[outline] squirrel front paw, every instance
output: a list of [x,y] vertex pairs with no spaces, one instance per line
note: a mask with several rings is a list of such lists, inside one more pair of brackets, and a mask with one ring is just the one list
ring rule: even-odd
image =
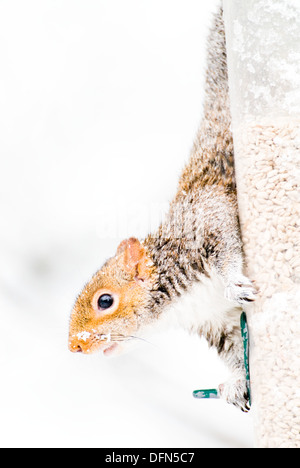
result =
[[225,290],[225,299],[241,304],[245,304],[251,302],[253,302],[256,298],[257,290],[254,285],[252,281],[250,281],[245,275],[240,275],[229,282]]
[[227,402],[227,403],[232,404],[237,407],[244,412],[248,412],[250,409],[249,399],[247,387],[245,379],[231,379],[223,384],[219,385],[218,390],[219,396]]

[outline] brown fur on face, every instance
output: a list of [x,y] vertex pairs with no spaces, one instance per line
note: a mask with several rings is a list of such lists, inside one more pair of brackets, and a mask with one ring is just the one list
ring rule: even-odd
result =
[[[210,345],[216,347],[220,356],[232,371],[232,379],[219,391],[224,398],[247,412],[247,391],[244,364],[244,353],[239,324],[240,305],[254,300],[255,292],[250,281],[243,274],[243,256],[238,217],[234,170],[233,143],[230,127],[231,122],[228,89],[225,34],[221,8],[216,16],[209,38],[204,111],[204,117],[193,147],[191,157],[181,176],[177,193],[171,204],[169,212],[157,232],[151,234],[141,243],[133,238],[121,243],[115,257],[107,262],[88,284],[78,298],[72,314],[70,328],[70,350],[74,352],[79,350],[87,353],[102,349],[106,352],[119,343],[121,334],[126,340],[138,331],[140,336],[148,324],[159,321],[161,317],[172,318],[190,332],[206,337]],[[101,292],[110,293],[115,299],[113,307],[105,311],[97,309],[97,300]]]
[[[139,319],[147,306],[153,273],[153,265],[149,258],[143,245],[135,237],[120,243],[116,256],[111,259],[95,274],[90,282],[85,287],[77,299],[71,315],[69,337],[69,349],[73,352],[91,353],[100,350],[107,352],[115,350],[118,345],[132,337],[138,330],[141,324]],[[114,299],[113,306],[105,311],[98,308],[98,298],[104,294],[110,294]]]

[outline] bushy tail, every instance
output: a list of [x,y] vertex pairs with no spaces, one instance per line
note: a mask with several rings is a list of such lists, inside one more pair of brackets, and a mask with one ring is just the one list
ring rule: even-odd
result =
[[229,96],[225,32],[223,18],[223,10],[222,6],[214,17],[214,21],[207,41],[207,65],[204,106],[204,116],[192,150],[191,158],[182,175],[180,182],[178,194],[194,190],[198,191],[207,186],[223,186],[227,192],[235,193],[235,182],[232,133],[230,129],[231,123]]
[[226,43],[225,30],[223,18],[223,9],[222,5],[214,16],[213,26],[210,31],[207,42],[207,65],[205,89],[205,104],[204,102],[205,117],[209,119],[211,113],[221,112],[220,118],[225,119],[225,123],[229,126],[231,120],[229,106],[229,99],[228,76],[227,64]]

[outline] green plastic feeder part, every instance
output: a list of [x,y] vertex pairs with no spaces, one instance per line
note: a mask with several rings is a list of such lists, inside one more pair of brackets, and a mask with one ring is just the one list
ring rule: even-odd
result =
[[[244,311],[241,315],[240,323],[241,327],[241,333],[243,342],[244,350],[244,358],[246,374],[247,388],[248,392],[249,404],[251,406],[250,382],[249,361],[249,332],[246,315]],[[193,397],[200,399],[219,399],[220,397],[217,389],[200,389],[202,390],[197,390],[193,392]]]

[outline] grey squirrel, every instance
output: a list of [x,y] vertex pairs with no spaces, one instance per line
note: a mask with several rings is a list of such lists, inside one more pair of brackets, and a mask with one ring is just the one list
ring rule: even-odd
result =
[[113,258],[109,259],[85,286],[77,299],[71,315],[69,335],[69,349],[73,352],[91,353],[101,349],[107,355],[121,350],[130,341],[138,336],[142,337],[145,330],[167,313],[179,320],[184,328],[206,338],[210,346],[214,346],[231,371],[232,377],[218,388],[221,397],[245,411],[249,410],[243,354],[243,349],[239,321],[242,304],[255,300],[256,291],[254,285],[243,273],[243,254],[238,215],[234,168],[233,141],[230,129],[231,119],[230,114],[225,37],[222,7],[214,18],[214,23],[208,38],[207,66],[205,92],[204,116],[193,147],[191,157],[180,178],[178,190],[166,218],[157,231],[143,240],[131,238],[122,242]]

